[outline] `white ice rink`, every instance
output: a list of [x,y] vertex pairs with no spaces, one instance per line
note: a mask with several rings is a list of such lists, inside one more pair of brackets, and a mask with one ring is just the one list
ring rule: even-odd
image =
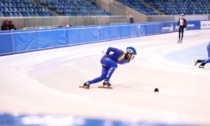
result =
[[[177,44],[178,33],[173,33],[149,36],[126,39],[83,45],[61,48],[4,56],[0,56],[0,112],[38,114],[58,114],[80,116],[95,118],[111,119],[135,121],[154,122],[159,122],[167,124],[177,124],[175,123],[187,124],[210,125],[210,64],[206,65],[205,70],[193,67],[192,68],[191,61],[198,58],[207,58],[207,53],[206,46],[210,40],[210,30],[198,30],[193,31],[186,31],[184,39],[182,44]],[[92,79],[100,75],[101,71],[100,59],[102,56],[102,50],[106,50],[110,46],[124,49],[128,46],[132,46],[136,47],[138,54],[134,60],[129,64],[119,65],[117,69],[111,78],[112,90],[102,89],[96,88],[102,83],[93,84],[89,90],[78,88],[79,85],[83,85],[85,81]],[[159,89],[159,92],[154,92],[155,87]]]

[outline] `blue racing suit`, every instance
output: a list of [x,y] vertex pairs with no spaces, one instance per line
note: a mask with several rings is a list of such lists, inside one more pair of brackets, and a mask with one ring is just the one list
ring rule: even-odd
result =
[[205,59],[201,60],[203,66],[204,65],[207,63],[210,63],[210,41],[207,47],[208,57],[208,59]]
[[92,80],[88,81],[89,84],[91,84],[99,82],[103,80],[105,81],[109,81],[111,77],[115,70],[118,66],[117,64],[122,64],[129,63],[130,61],[128,58],[127,60],[126,53],[121,50],[117,49],[118,48],[109,47],[106,52],[106,54],[102,57],[100,63],[101,61],[102,67],[102,71],[100,76]]

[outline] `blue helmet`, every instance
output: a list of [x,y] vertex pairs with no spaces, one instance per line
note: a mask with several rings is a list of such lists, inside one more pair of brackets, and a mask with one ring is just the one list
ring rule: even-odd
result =
[[130,46],[131,47],[127,47],[126,50],[127,53],[131,53],[133,55],[137,55],[137,52],[135,48]]

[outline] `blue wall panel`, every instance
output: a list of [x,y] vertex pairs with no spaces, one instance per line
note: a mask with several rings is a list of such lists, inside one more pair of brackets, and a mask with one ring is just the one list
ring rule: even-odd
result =
[[86,33],[87,29],[85,28],[81,28],[77,30],[77,32],[76,36],[73,36],[77,38],[76,39],[79,45],[80,44],[88,42],[87,41],[86,37]]
[[149,35],[160,34],[160,26],[161,28],[160,23],[150,23],[148,24],[141,24],[140,27],[140,36],[145,35]]
[[70,45],[76,45],[77,41],[78,43],[77,36],[77,28],[71,28],[73,29],[68,29],[67,32],[67,44]]
[[2,32],[0,35],[0,55],[6,54],[13,53],[13,43],[11,35],[13,34],[6,32]]
[[108,26],[109,30],[110,38],[112,40],[116,39],[120,39],[121,38],[120,35],[120,31],[119,27],[122,27],[120,26]]
[[46,30],[42,31],[37,31],[37,45],[38,47],[36,48],[41,49],[46,48],[50,48],[54,47],[54,43],[56,42],[55,39],[55,35],[53,30]]
[[37,39],[36,32],[37,31],[14,31],[13,35],[14,47],[14,51],[17,52],[23,52],[27,51],[36,50],[38,47],[36,40]]
[[99,40],[102,41],[107,41],[111,39],[110,34],[110,29],[106,26],[101,26],[99,29]]
[[196,30],[201,29],[200,21],[187,21],[187,30]]
[[130,29],[130,37],[135,37],[139,36],[139,32],[138,29],[140,25],[138,24],[133,24],[129,25]]
[[58,29],[60,30],[55,30],[54,33],[55,37],[55,41],[54,45],[55,47],[66,46],[67,44],[67,33],[65,29]]
[[129,38],[130,36],[130,29],[129,25],[121,25],[119,28],[120,33],[120,37],[123,38]]
[[175,26],[174,22],[162,22],[160,23],[161,29],[161,33],[168,33],[176,31],[175,30]]
[[87,28],[85,37],[86,37],[88,43],[91,42],[95,42],[99,41],[99,31],[98,33],[99,29],[98,31],[98,26],[96,27],[89,27]]

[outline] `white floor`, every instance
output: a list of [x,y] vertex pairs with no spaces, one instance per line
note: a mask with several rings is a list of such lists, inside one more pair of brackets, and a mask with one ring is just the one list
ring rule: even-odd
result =
[[[207,58],[206,45],[210,40],[210,30],[200,30],[198,31],[186,31],[184,40],[182,44],[177,44],[178,33],[173,33],[112,41],[62,48],[33,52],[14,55],[0,56],[0,112],[39,114],[59,114],[90,117],[95,118],[114,119],[134,121],[157,122],[168,124],[174,124],[178,123],[185,124],[210,124],[210,65],[207,65],[205,70],[192,67],[190,61],[203,56]],[[92,79],[100,75],[101,70],[100,59],[102,56],[102,50],[106,50],[110,46],[124,49],[128,46],[133,46],[137,48],[138,54],[134,60],[130,64],[120,65],[112,77],[111,82],[113,86],[113,90],[101,89],[96,88],[102,83],[95,84],[88,90],[77,88],[87,80]],[[179,56],[186,56],[186,63],[180,63],[177,57],[171,57],[174,61],[167,58],[171,54],[175,54],[183,50],[188,50],[192,53],[184,53]],[[203,50],[193,50],[193,47],[203,45]],[[155,87],[159,89],[159,92],[154,92]]]

